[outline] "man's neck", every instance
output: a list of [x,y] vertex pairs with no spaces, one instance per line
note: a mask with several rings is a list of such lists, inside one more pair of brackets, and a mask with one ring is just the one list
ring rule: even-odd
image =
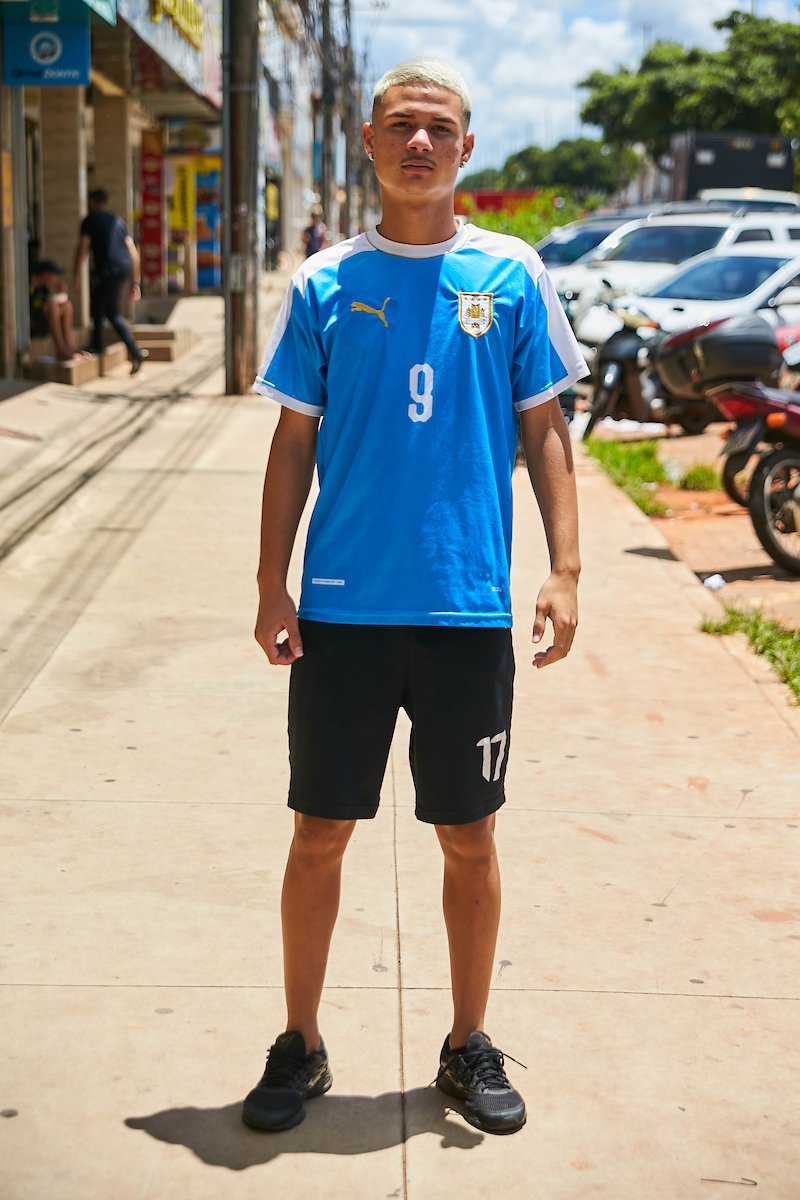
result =
[[392,202],[391,198],[383,197],[381,220],[378,229],[382,236],[389,240],[404,244],[417,245],[431,245],[446,241],[453,237],[457,229],[457,223],[453,210],[452,199],[435,207],[428,205],[417,208],[405,202]]

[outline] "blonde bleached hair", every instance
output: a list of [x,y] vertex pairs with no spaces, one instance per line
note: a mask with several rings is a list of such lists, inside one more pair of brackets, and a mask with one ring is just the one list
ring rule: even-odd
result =
[[373,108],[382,102],[387,90],[393,86],[409,84],[419,84],[442,88],[453,93],[460,99],[467,127],[471,116],[471,101],[466,82],[460,73],[442,60],[429,56],[419,56],[398,64],[385,73],[376,84],[373,96]]

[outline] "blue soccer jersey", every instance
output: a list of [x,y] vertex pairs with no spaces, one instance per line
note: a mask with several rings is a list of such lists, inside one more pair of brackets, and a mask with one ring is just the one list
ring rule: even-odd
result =
[[392,243],[373,230],[324,250],[308,259],[292,279],[256,377],[255,390],[301,413],[322,417],[316,452],[320,489],[308,533],[299,613],[307,619],[338,623],[510,627],[511,480],[516,448],[515,413],[548,401],[588,371],[540,257],[524,242],[462,223],[448,242],[427,246]]

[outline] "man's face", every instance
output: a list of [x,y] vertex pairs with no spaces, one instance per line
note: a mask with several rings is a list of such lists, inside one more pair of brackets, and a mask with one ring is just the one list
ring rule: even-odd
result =
[[403,84],[389,88],[380,103],[375,106],[372,123],[364,125],[363,138],[366,150],[373,155],[376,174],[383,192],[401,193],[409,201],[418,196],[421,201],[442,198],[452,194],[460,166],[471,156],[474,138],[467,130],[461,101],[455,94],[445,89],[424,84]]

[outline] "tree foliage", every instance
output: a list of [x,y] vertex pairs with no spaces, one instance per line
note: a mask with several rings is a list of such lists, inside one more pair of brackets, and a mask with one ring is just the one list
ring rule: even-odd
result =
[[625,184],[632,177],[638,163],[636,155],[628,149],[611,148],[587,137],[571,140],[563,140],[549,151],[535,145],[511,154],[501,169],[491,169],[471,174],[461,181],[460,189],[471,190],[482,187],[509,189],[548,188],[570,193],[583,200],[592,195],[607,195]]
[[590,92],[580,114],[583,121],[601,127],[606,142],[619,148],[641,142],[655,159],[668,150],[672,134],[691,128],[713,131],[796,134],[800,125],[800,25],[735,11],[714,26],[726,33],[726,45],[719,51],[686,48],[670,41],[657,41],[643,57],[635,72],[623,67],[612,74],[597,70],[580,83]]

